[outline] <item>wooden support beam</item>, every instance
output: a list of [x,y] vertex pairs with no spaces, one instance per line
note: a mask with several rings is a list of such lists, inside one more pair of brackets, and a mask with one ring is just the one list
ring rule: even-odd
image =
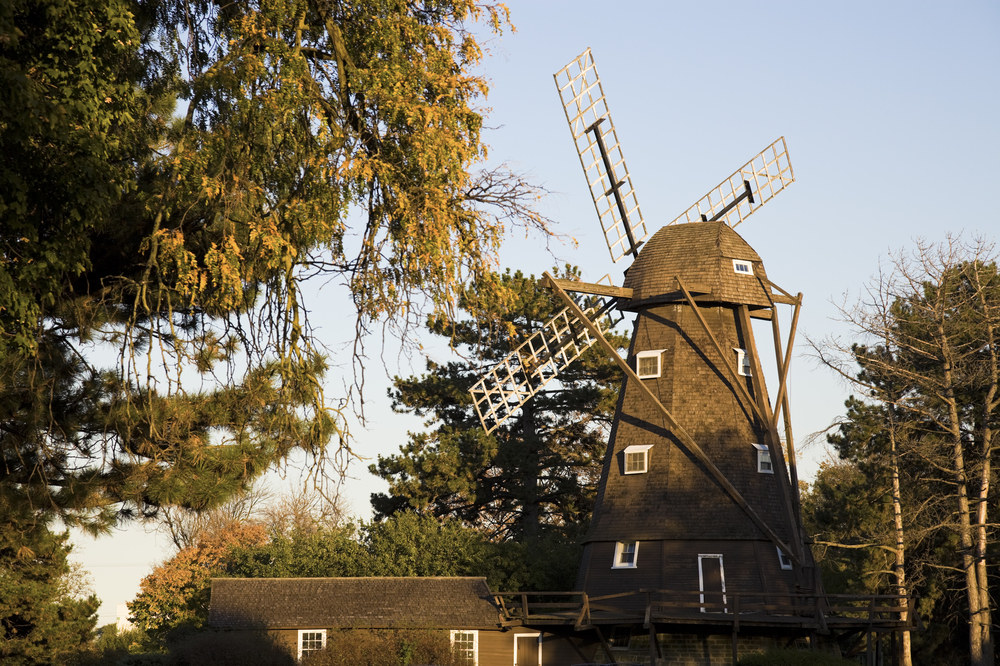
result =
[[750,394],[733,365],[730,359],[731,354],[726,353],[718,342],[689,292],[682,281],[677,277],[678,283],[695,315],[718,353],[728,373],[728,379],[738,390],[740,394],[749,405],[759,420],[765,424],[769,422],[760,407]]
[[[783,404],[787,405],[787,397],[786,393],[787,385],[787,378],[794,342],[801,306],[802,293],[798,295],[800,303],[794,306],[793,317],[788,339],[787,344],[787,350],[782,358],[779,353],[777,356],[780,380],[779,385],[779,390],[775,400],[775,409],[774,420],[772,425],[774,429],[777,429],[777,423]],[[775,317],[772,321],[776,321]]]
[[647,386],[598,329],[558,284],[552,282],[552,278],[547,272],[543,274],[550,281],[546,286],[551,288],[588,330],[623,371],[631,384],[637,387],[644,396],[662,413],[675,436],[691,454],[695,456],[731,498],[751,519],[773,543],[780,548],[797,564],[802,566],[802,562],[795,551],[785,544],[752,507],[688,433],[674,418]]
[[594,629],[604,649],[608,659],[611,664],[618,664],[613,654],[610,646],[600,629],[600,627],[594,624]]
[[[790,477],[791,495],[794,501],[795,517],[798,528],[797,539],[805,551],[805,536],[801,518],[801,501],[797,470],[797,458],[794,441],[788,394],[786,389],[782,394],[781,402],[776,404],[783,417],[785,436],[785,442],[788,452],[788,461]],[[777,308],[773,309],[772,330],[778,374],[783,378],[781,388],[785,387],[788,369],[800,306],[796,305],[794,313],[792,330],[788,342],[787,353],[783,358],[781,346],[781,335],[778,317]],[[774,426],[777,430],[777,412],[774,421]],[[801,302],[801,292],[798,298]]]
[[[772,467],[778,478],[784,501],[789,536],[794,547],[794,554],[804,562],[806,556],[802,551],[797,525],[795,510],[793,506],[789,486],[790,482],[780,441],[776,430],[772,426],[770,407],[764,387],[764,378],[747,305],[741,305],[738,309],[740,325],[744,330],[754,378],[752,382],[756,400],[764,414],[761,424],[770,454]],[[790,551],[783,551],[788,555]]]
[[589,283],[549,277],[538,281],[544,283],[548,281],[556,284],[565,291],[611,297],[615,297],[631,299],[634,291],[630,288],[594,283]]

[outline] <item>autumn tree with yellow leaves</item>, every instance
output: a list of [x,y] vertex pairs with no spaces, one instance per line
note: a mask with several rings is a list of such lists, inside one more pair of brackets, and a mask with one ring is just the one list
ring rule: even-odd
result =
[[507,297],[493,274],[496,251],[511,224],[549,234],[548,223],[530,208],[539,192],[504,167],[484,170],[483,109],[487,81],[475,72],[483,51],[468,27],[477,22],[496,33],[509,26],[506,7],[463,0],[260,0],[227,4],[206,0],[12,0],[0,8],[0,295],[0,506],[31,506],[27,523],[45,514],[99,532],[124,516],[152,516],[164,506],[211,509],[293,454],[304,454],[312,469],[351,454],[344,414],[352,396],[323,394],[328,361],[310,326],[302,284],[312,277],[349,289],[359,341],[375,322],[403,332],[430,313],[447,317],[463,286],[473,282],[489,299]]

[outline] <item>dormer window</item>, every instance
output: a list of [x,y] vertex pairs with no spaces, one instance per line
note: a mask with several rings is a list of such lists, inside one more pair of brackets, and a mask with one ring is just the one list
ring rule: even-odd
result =
[[752,276],[753,272],[752,263],[748,261],[733,259],[734,272],[741,275],[747,275]]
[[766,446],[758,444],[753,444],[757,452],[758,473],[769,474],[773,474],[773,466],[769,450]]
[[639,474],[648,472],[648,452],[652,445],[632,445],[624,448],[624,474]]
[[637,551],[639,542],[635,541],[629,541],[627,542],[617,542],[615,551],[613,568],[636,568],[637,564]]
[[640,379],[657,378],[661,376],[661,355],[663,350],[649,350],[638,352],[636,356],[636,374]]
[[745,350],[738,348],[732,348],[737,355],[737,371],[740,375],[749,377],[751,376],[750,359]]

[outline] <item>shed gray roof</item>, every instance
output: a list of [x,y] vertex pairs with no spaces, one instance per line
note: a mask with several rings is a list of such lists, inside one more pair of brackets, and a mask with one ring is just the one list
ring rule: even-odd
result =
[[209,625],[216,628],[237,628],[258,627],[271,629],[294,628],[498,628],[500,616],[484,577],[411,577],[403,578],[367,577],[362,578],[229,578],[212,580]]

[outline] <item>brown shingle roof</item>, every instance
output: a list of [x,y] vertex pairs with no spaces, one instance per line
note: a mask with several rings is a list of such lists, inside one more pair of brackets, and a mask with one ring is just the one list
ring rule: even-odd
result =
[[[696,284],[709,287],[712,291],[708,301],[732,304],[746,304],[752,307],[767,307],[771,304],[760,278],[767,279],[760,257],[747,242],[723,222],[696,222],[663,227],[642,247],[639,256],[629,268],[623,285],[635,291],[627,309],[634,309],[654,303],[683,301],[683,296],[676,292],[675,276],[679,276],[690,287]],[[735,274],[733,259],[751,262],[754,276]]]
[[364,578],[233,578],[212,580],[209,625],[216,628],[262,627],[271,629],[292,628],[494,628],[499,626],[500,617],[484,578],[462,577],[416,577],[400,578],[368,577]]

